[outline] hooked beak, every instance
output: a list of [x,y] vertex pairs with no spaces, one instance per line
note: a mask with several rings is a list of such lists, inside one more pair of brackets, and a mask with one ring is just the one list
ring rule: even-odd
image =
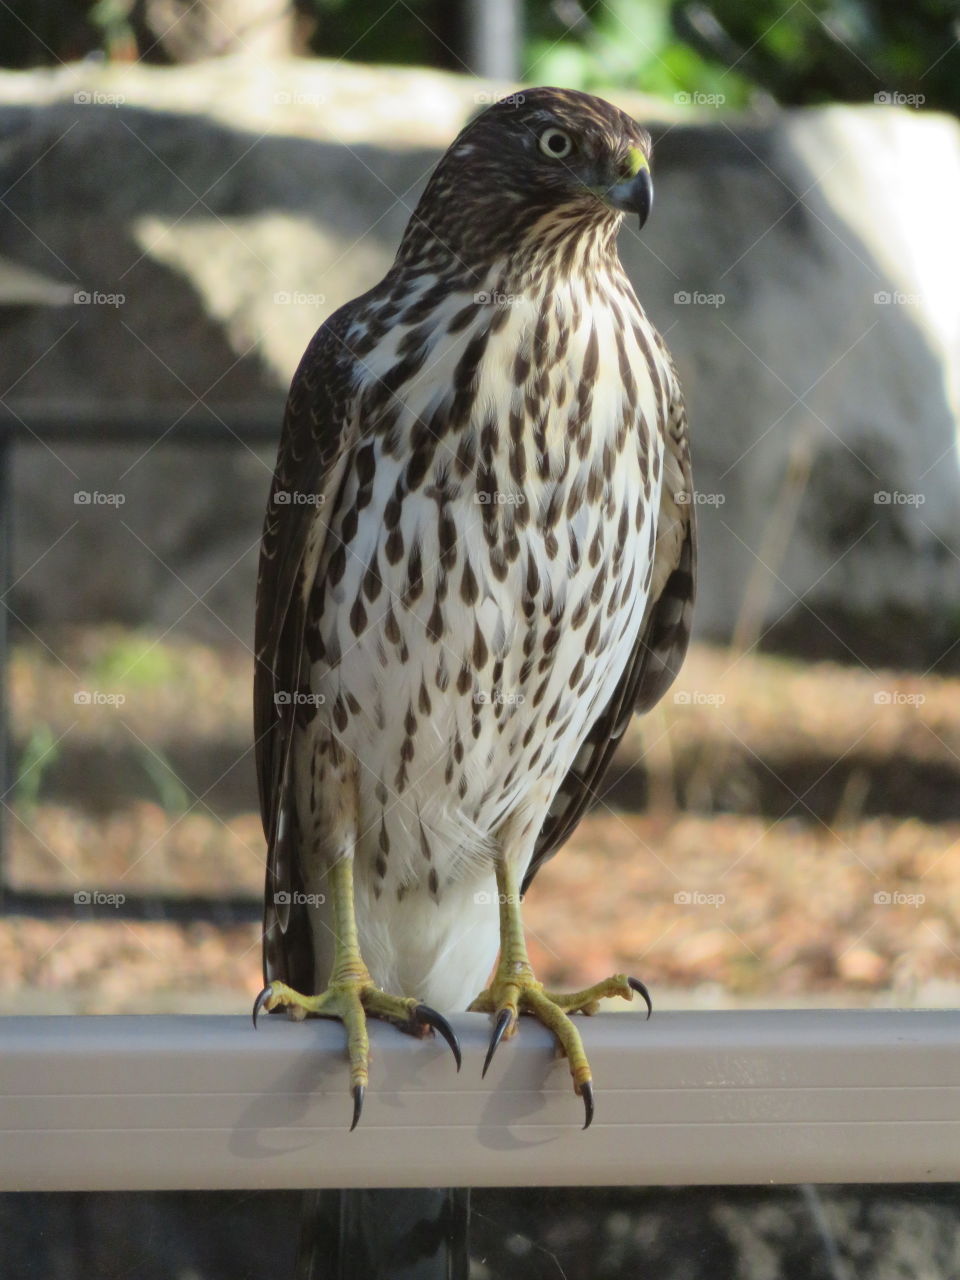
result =
[[630,167],[633,171],[632,175],[609,188],[605,195],[606,202],[614,208],[625,213],[637,213],[639,220],[639,227],[643,227],[651,212],[653,200],[653,189],[651,173],[646,158],[638,148],[630,148]]

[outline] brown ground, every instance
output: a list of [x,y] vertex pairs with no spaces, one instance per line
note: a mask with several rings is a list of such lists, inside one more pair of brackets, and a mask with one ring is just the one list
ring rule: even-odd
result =
[[[601,802],[560,855],[542,871],[524,904],[532,955],[542,978],[553,984],[583,985],[617,969],[642,975],[663,1003],[956,1003],[960,975],[960,682],[801,664],[698,647],[662,709],[630,731]],[[103,629],[48,641],[67,667],[37,645],[17,650],[13,668],[13,712],[24,777],[8,799],[8,875],[17,886],[67,891],[260,894],[263,852],[249,752],[249,657],[205,648]],[[3,1011],[246,1010],[259,980],[259,930],[254,926],[183,925],[127,919],[121,904],[114,919],[0,919],[0,1007]],[[74,702],[78,689],[125,696],[122,705]]]

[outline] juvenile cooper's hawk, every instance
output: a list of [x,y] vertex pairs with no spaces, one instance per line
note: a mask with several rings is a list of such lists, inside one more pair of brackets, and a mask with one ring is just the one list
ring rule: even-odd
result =
[[264,950],[265,987],[255,1007],[340,1017],[347,1027],[356,1124],[368,1079],[366,1016],[380,1016],[421,1035],[435,1027],[460,1052],[447,1021],[428,1006],[461,1010],[497,969],[471,1007],[497,1015],[487,1059],[525,1011],[550,1026],[566,1056],[589,1123],[593,1109],[592,1075],[570,1012],[593,1012],[600,996],[646,990],[622,974],[569,997],[544,992],[526,959],[520,894],[580,821],[633,712],[651,709],[672,682],[688,644],[696,553],[686,421],[672,358],[640,306],[619,261],[615,240],[625,211],[647,218],[652,202],[649,135],[621,110],[583,93],[540,87],[495,104],[468,124],[441,159],[404,233],[395,262],[380,284],[332,314],[307,347],[291,388],[263,537],[257,607],[256,736],[262,814],[269,847]]

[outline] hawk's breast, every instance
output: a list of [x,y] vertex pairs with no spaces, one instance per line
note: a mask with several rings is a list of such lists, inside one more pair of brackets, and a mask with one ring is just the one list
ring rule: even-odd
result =
[[656,350],[646,350],[633,291],[573,282],[516,295],[450,295],[428,324],[397,325],[367,358],[357,378],[358,440],[322,517],[330,525],[311,601],[308,683],[319,706],[304,731],[314,753],[330,734],[359,761],[361,828],[357,866],[386,893],[403,895],[420,884],[438,898],[453,881],[490,876],[489,856],[501,823],[522,814],[534,836],[588,729],[611,696],[637,641],[650,583],[662,471],[662,429],[669,377]]

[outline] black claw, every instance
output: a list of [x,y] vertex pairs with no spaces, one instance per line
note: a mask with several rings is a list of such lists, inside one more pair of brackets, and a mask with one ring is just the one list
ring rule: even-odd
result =
[[414,1008],[413,1013],[414,1018],[430,1027],[439,1033],[449,1046],[455,1058],[457,1071],[460,1072],[462,1060],[461,1048],[457,1037],[447,1019],[441,1014],[426,1004],[421,1003]]
[[352,1089],[354,1104],[353,1117],[349,1132],[355,1131],[361,1117],[365,1095],[365,1086],[361,1084],[357,1084]]
[[257,1027],[257,1019],[259,1014],[269,1000],[273,993],[271,985],[267,985],[259,994],[255,1001],[252,1012],[252,1018],[254,1029]]
[[592,1083],[588,1081],[582,1084],[579,1091],[584,1103],[585,1111],[585,1122],[583,1126],[583,1130],[588,1129],[592,1122],[594,1114],[594,1096]]
[[631,977],[627,977],[628,985],[635,991],[640,994],[647,1006],[647,1019],[648,1021],[652,1013],[652,1001],[647,988],[645,984],[638,979]]
[[511,1009],[501,1009],[497,1016],[497,1021],[493,1031],[483,1067],[482,1076],[485,1077],[496,1050],[504,1034],[512,1019]]

